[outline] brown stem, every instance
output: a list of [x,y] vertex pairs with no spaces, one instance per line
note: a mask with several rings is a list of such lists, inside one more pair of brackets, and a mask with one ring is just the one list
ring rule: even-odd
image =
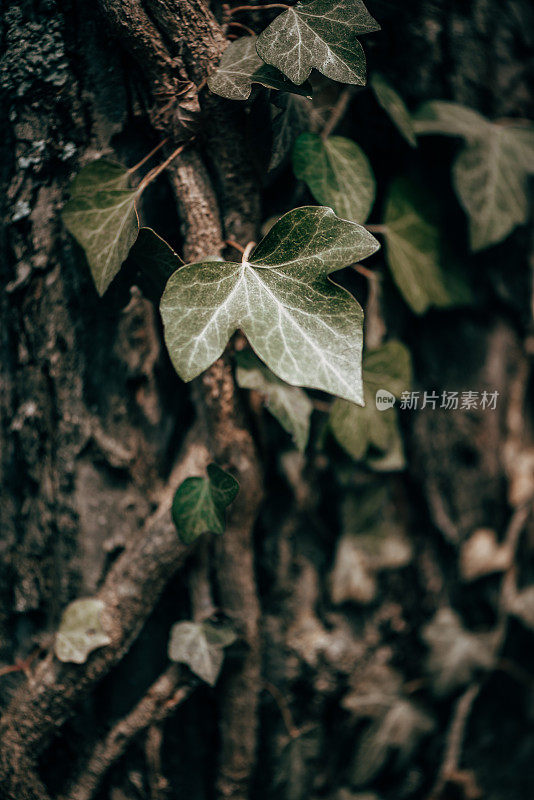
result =
[[228,27],[236,27],[241,29],[245,31],[251,36],[255,37],[256,36],[256,32],[246,25],[243,24],[238,22],[232,21],[228,23]]
[[330,134],[331,135],[343,117],[354,95],[356,90],[354,86],[348,86],[342,90],[321,133],[321,139],[326,140]]
[[245,5],[232,8],[228,10],[227,15],[230,16],[236,13],[243,12],[260,11],[258,10],[281,9],[286,10],[292,7],[286,4],[278,3],[268,3],[270,4],[253,6],[251,5]]

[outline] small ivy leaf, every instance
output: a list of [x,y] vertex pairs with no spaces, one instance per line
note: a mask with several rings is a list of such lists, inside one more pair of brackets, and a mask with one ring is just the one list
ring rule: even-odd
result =
[[402,98],[398,93],[380,73],[374,72],[370,78],[370,84],[379,104],[386,112],[403,138],[413,147],[417,147],[417,139],[414,128],[412,117]]
[[493,123],[471,109],[457,104],[443,101],[430,101],[421,107],[414,118],[417,135],[436,134],[462,136],[466,141],[466,145],[458,155],[453,166],[453,181],[457,195],[469,218],[470,240],[472,251],[479,251],[504,240],[514,228],[527,222],[529,208],[528,175],[534,172],[534,125],[529,123],[504,125]]
[[83,168],[72,181],[69,188],[71,197],[75,197],[81,195],[93,194],[96,192],[107,190],[120,190],[129,188],[129,178],[130,174],[129,170],[120,163],[102,158],[92,162]]
[[401,293],[414,312],[422,314],[431,306],[444,307],[452,305],[457,301],[451,289],[450,281],[441,268],[441,243],[439,230],[429,217],[429,206],[411,183],[402,177],[392,183],[387,197],[384,215],[386,257],[394,280]]
[[257,391],[264,395],[266,400],[266,407],[288,433],[292,434],[296,447],[303,453],[305,449],[309,438],[310,421],[313,408],[312,402],[303,390],[285,383],[278,378],[250,351],[243,351],[236,354],[237,367],[236,376],[237,382],[240,387]]
[[252,253],[249,261],[189,264],[176,272],[169,281],[160,303],[167,346],[177,372],[186,381],[191,380],[212,364],[220,356],[233,333],[240,327],[257,354],[278,377],[289,384],[321,389],[358,403],[362,403],[361,362],[362,338],[362,310],[352,295],[329,280],[327,274],[374,253],[380,245],[363,227],[336,217],[330,208],[304,207],[291,211],[279,219]]
[[[380,389],[385,390],[397,397],[404,391],[409,389],[411,382],[411,357],[406,347],[397,341],[391,340],[384,345],[365,354],[363,359],[364,407],[338,399],[333,403],[329,418],[329,427],[338,443],[354,460],[361,460],[365,458],[370,466],[378,471],[396,471],[404,468],[405,464],[401,436],[399,431],[396,410],[392,407],[385,410],[379,410],[376,405],[376,392]],[[383,457],[387,456],[383,464],[380,457],[376,458],[376,450]]]
[[307,2],[300,2],[277,17],[258,37],[256,46],[258,54],[265,62],[279,68],[293,83],[300,84],[307,79],[314,67],[327,77],[339,82],[360,85],[365,85],[365,55],[357,35],[378,31],[380,27],[367,10],[361,0],[338,0],[334,3],[330,0],[311,0]]
[[436,725],[434,720],[411,701],[400,697],[387,710],[382,716],[373,721],[361,737],[350,771],[351,784],[362,786],[370,782],[381,772],[393,754],[392,772],[398,772],[404,769],[419,745],[420,741],[434,730]]
[[208,85],[212,92],[228,99],[237,100],[245,100],[250,97],[253,82],[259,84],[267,88],[300,94],[311,98],[312,89],[308,83],[302,86],[297,86],[285,77],[278,69],[265,63],[256,52],[255,37],[241,37],[227,46],[222,56],[219,67],[208,79]]
[[297,138],[302,133],[309,127],[310,106],[304,98],[289,94],[276,95],[272,106],[272,144],[271,157],[268,170],[272,171],[282,164],[290,153]]
[[445,607],[439,610],[423,630],[422,637],[430,650],[427,662],[427,669],[432,679],[434,690],[437,695],[446,695],[460,687],[469,684],[477,671],[488,671],[494,666],[499,636],[498,631],[476,634],[466,630],[457,614],[451,608]]
[[203,533],[208,532],[222,534],[225,528],[225,509],[234,501],[239,489],[239,484],[233,477],[215,464],[210,464],[207,468],[207,477],[195,477],[187,478],[177,489],[172,506],[172,517],[177,529],[180,538],[185,544],[189,544]]
[[142,227],[135,242],[129,252],[126,267],[131,266],[138,274],[137,281],[145,296],[154,302],[158,302],[167,281],[176,269],[183,264],[182,260],[164,240],[150,228]]
[[186,664],[191,670],[196,675],[211,686],[214,686],[220,673],[224,658],[224,649],[232,644],[237,638],[235,632],[227,627],[216,626],[207,622],[201,623],[187,622],[176,623],[172,628],[168,648],[168,655],[171,661]]
[[304,133],[296,141],[293,151],[293,166],[296,177],[304,181],[317,201],[323,205],[330,206],[339,217],[363,224],[368,216],[375,198],[376,184],[370,164],[366,156],[356,143],[346,138],[337,136],[328,137],[325,141],[318,134]]
[[65,225],[84,250],[98,293],[102,296],[120,269],[137,237],[139,226],[135,203],[138,194],[137,190],[119,189],[108,189],[96,190],[93,178],[87,183],[94,188],[88,193],[81,193],[79,181],[76,195],[64,205],[62,216]]
[[56,635],[54,649],[56,656],[60,661],[80,664],[84,663],[91,652],[100,647],[110,644],[111,640],[103,628],[101,620],[101,614],[105,607],[103,601],[93,598],[75,600],[67,606],[62,615],[59,627]]

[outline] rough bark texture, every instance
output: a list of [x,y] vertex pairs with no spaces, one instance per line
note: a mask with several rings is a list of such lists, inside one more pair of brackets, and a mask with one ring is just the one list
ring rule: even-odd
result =
[[[521,800],[534,792],[532,716],[532,632],[517,610],[519,591],[532,583],[533,428],[528,393],[531,382],[532,251],[526,229],[470,262],[477,304],[461,311],[434,312],[421,319],[399,313],[389,328],[412,348],[419,389],[499,390],[498,413],[421,411],[404,417],[408,472],[380,479],[393,517],[412,553],[401,568],[380,570],[370,595],[335,604],[331,583],[337,543],[354,513],[351,497],[373,479],[331,448],[305,463],[271,419],[260,415],[236,389],[230,357],[221,359],[189,388],[175,376],[163,344],[157,309],[123,274],[99,300],[81,252],[64,231],[59,216],[73,174],[96,156],[108,155],[131,166],[166,136],[166,154],[195,132],[196,139],[143,197],[141,216],[189,260],[221,252],[226,239],[246,246],[268,216],[288,210],[289,169],[279,170],[260,191],[265,95],[254,102],[250,113],[201,89],[225,45],[221,8],[193,0],[100,0],[100,4],[65,0],[13,0],[1,21],[1,147],[0,354],[0,796],[10,800],[175,798],[253,800],[447,798]],[[368,2],[383,31],[366,42],[370,64],[388,75],[412,107],[426,98],[449,98],[472,106],[492,117],[533,116],[533,12],[529,0],[457,2],[414,0],[400,3]],[[177,538],[169,513],[173,491],[186,476],[200,473],[209,459],[234,472],[242,485],[223,537],[186,549]],[[434,692],[424,637],[425,626],[443,607],[453,607],[470,632],[498,634],[501,649],[490,669],[472,669],[449,693]],[[202,614],[207,607],[230,619],[240,636],[213,691],[167,665],[166,646],[170,625]],[[60,664],[49,651],[61,611],[74,598],[99,594],[112,641],[80,666]],[[414,169],[416,156],[394,138],[369,96],[356,95],[337,131],[357,138],[380,177]],[[509,554],[498,571],[468,583],[458,564],[477,529],[492,529]],[[446,173],[453,145],[428,141],[421,149],[419,169],[448,193]],[[454,235],[465,236],[465,222],[451,192],[447,218]],[[382,737],[388,741],[382,763],[372,772]]]

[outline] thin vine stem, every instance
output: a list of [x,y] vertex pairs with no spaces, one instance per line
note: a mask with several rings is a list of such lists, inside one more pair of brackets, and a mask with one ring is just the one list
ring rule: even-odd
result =
[[141,194],[150,183],[164,171],[167,167],[184,149],[188,143],[184,143],[174,150],[166,160],[159,165],[148,172],[139,184],[137,188],[138,194]]
[[255,31],[254,31],[249,27],[243,24],[238,22],[231,21],[228,23],[228,27],[236,27],[245,31],[250,35],[255,37],[257,35]]
[[380,224],[371,224],[363,226],[368,232],[373,233],[385,235],[387,228],[387,226]]
[[321,133],[321,137],[323,141],[327,139],[329,135],[333,132],[343,117],[355,93],[355,86],[347,86],[340,94],[326,123],[325,124]]

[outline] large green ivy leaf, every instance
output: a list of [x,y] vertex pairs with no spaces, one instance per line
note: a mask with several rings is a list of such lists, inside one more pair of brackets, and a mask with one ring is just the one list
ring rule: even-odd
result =
[[300,84],[306,80],[314,67],[327,77],[340,82],[361,85],[365,85],[365,54],[356,36],[379,30],[379,26],[369,13],[361,0],[310,0],[296,5],[280,15],[259,35],[257,42],[257,52],[265,62],[279,68],[293,83]]
[[466,141],[466,145],[458,155],[453,166],[453,182],[460,201],[469,218],[471,249],[478,251],[497,243],[506,238],[516,226],[523,224],[529,219],[528,175],[534,172],[534,124],[497,124],[491,122],[473,110],[454,103],[442,101],[432,101],[423,105],[415,117],[416,132],[420,135],[429,133],[462,136]]
[[128,171],[120,165],[105,161],[97,161],[82,169],[71,185],[72,197],[63,208],[62,217],[65,225],[84,250],[98,293],[102,295],[118,272],[130,249],[137,238],[139,227],[135,204],[139,191],[125,188],[128,182]]
[[387,197],[384,215],[384,230],[387,261],[396,284],[407,302],[416,313],[422,314],[431,306],[444,307],[454,304],[456,299],[450,288],[448,279],[441,267],[441,250],[440,231],[430,218],[429,206],[411,183],[402,177],[392,183]]
[[417,147],[417,140],[414,128],[412,117],[402,98],[398,93],[381,74],[374,72],[370,78],[370,84],[374,92],[379,105],[385,110],[400,133],[407,142],[413,147]]
[[105,607],[103,602],[96,598],[87,598],[74,601],[67,606],[62,615],[59,627],[56,635],[54,648],[56,656],[60,661],[80,664],[85,662],[88,656],[93,650],[109,644],[111,640],[104,629],[101,620],[101,615]]
[[237,638],[235,632],[228,627],[216,626],[208,622],[198,623],[186,621],[177,623],[172,627],[168,647],[168,653],[170,660],[180,663],[184,663],[199,677],[211,686],[215,685],[224,660],[224,649],[233,643]]
[[304,133],[296,141],[293,151],[293,166],[296,177],[305,181],[316,200],[323,205],[330,206],[339,217],[363,224],[368,216],[375,198],[376,184],[370,164],[365,154],[353,141],[343,137],[333,136],[323,140],[321,136],[310,133]]
[[280,423],[285,430],[292,435],[296,446],[302,453],[305,449],[308,441],[311,415],[313,410],[313,405],[310,399],[302,389],[289,385],[278,378],[250,351],[243,351],[236,354],[237,367],[236,376],[237,382],[242,388],[255,390],[264,395],[267,408]]
[[223,54],[218,69],[208,79],[208,87],[215,93],[226,98],[236,100],[245,100],[250,96],[253,82],[268,88],[300,94],[306,96],[311,96],[311,85],[297,86],[285,77],[278,69],[265,63],[256,52],[255,39],[251,37],[243,37],[228,45]]
[[222,353],[229,339],[238,328],[242,329],[256,353],[278,377],[290,384],[320,389],[358,403],[362,403],[361,361],[362,339],[362,311],[355,299],[347,291],[328,280],[328,274],[370,255],[378,249],[378,242],[363,227],[336,217],[331,209],[320,207],[303,207],[287,213],[274,225],[249,258],[241,263],[227,262],[190,264],[177,271],[168,282],[161,303],[166,343],[175,368],[185,381],[191,380],[212,364]]
[[365,354],[363,362],[363,373],[365,406],[362,408],[354,404],[338,399],[333,403],[330,413],[329,426],[334,436],[343,449],[355,460],[361,460],[365,458],[370,466],[378,470],[392,471],[404,468],[404,460],[402,444],[395,407],[379,410],[376,404],[376,393],[380,390],[384,390],[397,398],[411,386],[411,360],[409,352],[399,341],[391,340],[382,346]]
[[203,533],[208,532],[222,534],[225,528],[225,509],[234,501],[239,489],[239,484],[233,477],[215,464],[210,464],[207,468],[207,477],[189,477],[177,489],[172,506],[172,517],[181,540],[188,545]]

